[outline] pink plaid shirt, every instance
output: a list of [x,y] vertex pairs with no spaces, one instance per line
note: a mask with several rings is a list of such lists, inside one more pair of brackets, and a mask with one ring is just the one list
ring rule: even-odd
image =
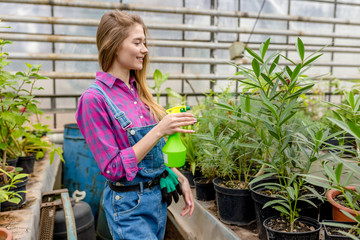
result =
[[[102,175],[112,181],[116,181],[125,176],[129,181],[133,180],[138,171],[137,160],[132,147],[130,147],[126,131],[122,129],[120,123],[115,119],[111,110],[102,96],[97,90],[91,89],[87,89],[80,98],[78,108],[76,114],[76,119],[80,130],[85,138],[88,145],[100,169]],[[132,77],[130,80],[130,89],[122,80],[117,78],[106,72],[97,72],[95,82],[100,86],[132,123],[129,127],[140,127],[157,123],[156,121],[150,114],[149,108],[139,99],[136,89],[136,83]]]

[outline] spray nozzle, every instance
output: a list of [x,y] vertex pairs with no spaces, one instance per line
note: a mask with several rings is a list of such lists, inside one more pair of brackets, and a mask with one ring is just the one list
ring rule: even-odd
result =
[[185,112],[190,110],[190,107],[188,106],[178,106],[171,108],[165,111],[169,114],[178,113]]

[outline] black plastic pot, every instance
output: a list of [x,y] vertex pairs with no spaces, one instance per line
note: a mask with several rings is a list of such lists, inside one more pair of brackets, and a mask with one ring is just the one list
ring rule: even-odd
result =
[[18,158],[17,167],[21,167],[23,170],[20,172],[25,173],[33,173],[35,160],[36,160],[36,155],[29,155],[31,156],[20,157]]
[[[325,240],[351,240],[351,238],[346,236],[334,235],[330,234],[326,225],[324,225]],[[356,223],[354,222],[347,222],[337,221],[329,220],[325,220],[322,222],[340,223],[352,225],[356,225]]]
[[27,176],[21,180],[23,181],[13,184],[17,187],[12,187],[8,190],[10,191],[13,191],[17,193],[21,196],[21,199],[19,203],[18,204],[6,201],[2,202],[1,205],[1,211],[7,211],[19,209],[25,202],[26,200],[26,193],[23,191],[26,191],[26,185],[28,181],[28,177]]
[[320,208],[320,216],[319,220],[321,221],[326,220],[330,220],[334,219],[332,217],[332,206],[330,202],[329,202],[326,198]]
[[[264,220],[270,217],[276,216],[280,216],[280,212],[276,210],[270,206],[263,209],[263,207],[267,202],[271,201],[276,200],[276,198],[265,195],[259,192],[265,188],[260,187],[259,189],[257,186],[267,181],[271,182],[275,182],[279,181],[275,178],[268,178],[270,179],[265,179],[254,184],[250,186],[251,194],[252,198],[255,203],[255,208],[257,228],[260,239],[265,240],[266,238],[266,231],[263,225]],[[319,208],[316,208],[308,203],[303,201],[299,201],[297,206],[300,210],[300,216],[311,217],[309,218],[318,219],[319,211],[322,201],[316,198],[309,198],[308,200],[313,202]],[[325,189],[321,188],[320,194],[325,194]]]
[[249,224],[255,220],[255,216],[254,203],[251,197],[250,191],[247,189],[232,189],[221,186],[223,179],[219,178],[215,178],[213,181],[216,193],[216,197],[217,207],[219,215],[220,220],[228,224],[232,224],[240,226],[245,226]]
[[[355,142],[355,138],[351,135],[347,133],[346,132],[345,136],[338,136],[339,138],[343,138],[344,142],[343,148],[344,147],[348,149],[352,149],[354,150],[356,145]],[[340,146],[338,139],[334,138],[332,138],[325,141],[325,142],[332,145],[336,146]],[[353,155],[351,153],[345,152],[342,157],[352,157]],[[330,152],[340,153],[340,150],[335,149],[331,149]]]
[[194,181],[192,180],[194,180],[194,176],[191,171],[183,170],[181,170],[181,173],[188,179],[190,186],[191,187],[195,187]]
[[12,158],[14,159],[10,159],[6,160],[7,165],[10,166],[16,167],[17,166],[18,158]]
[[321,227],[321,226],[317,220],[311,218],[305,217],[299,217],[301,218],[297,219],[306,224],[314,227],[315,229],[314,231],[306,232],[283,232],[274,230],[268,227],[267,225],[270,220],[278,218],[278,216],[274,216],[276,217],[271,217],[266,219],[263,223],[264,228],[266,229],[267,235],[267,239],[270,240],[290,240],[288,239],[295,240],[318,240],[319,238],[319,234]]
[[195,185],[196,195],[197,200],[203,201],[207,201],[214,200],[215,198],[215,194],[214,185],[212,181],[206,178],[198,177],[200,178],[194,178],[194,180],[193,180]]

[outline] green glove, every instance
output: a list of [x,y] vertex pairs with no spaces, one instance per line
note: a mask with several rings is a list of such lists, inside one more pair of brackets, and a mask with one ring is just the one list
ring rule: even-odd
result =
[[162,197],[163,202],[167,202],[168,206],[170,206],[172,202],[172,198],[174,198],[175,203],[177,203],[179,199],[179,198],[178,194],[182,195],[182,192],[177,179],[178,179],[177,175],[170,169],[167,166],[165,170],[160,176],[160,182]]

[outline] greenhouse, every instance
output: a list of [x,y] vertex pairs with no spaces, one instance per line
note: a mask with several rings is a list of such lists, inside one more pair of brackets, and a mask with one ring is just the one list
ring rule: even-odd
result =
[[289,239],[321,240],[340,239],[360,239],[360,0],[195,0],[0,0],[0,240],[47,239],[163,239],[167,240],[204,239],[274,240]]

